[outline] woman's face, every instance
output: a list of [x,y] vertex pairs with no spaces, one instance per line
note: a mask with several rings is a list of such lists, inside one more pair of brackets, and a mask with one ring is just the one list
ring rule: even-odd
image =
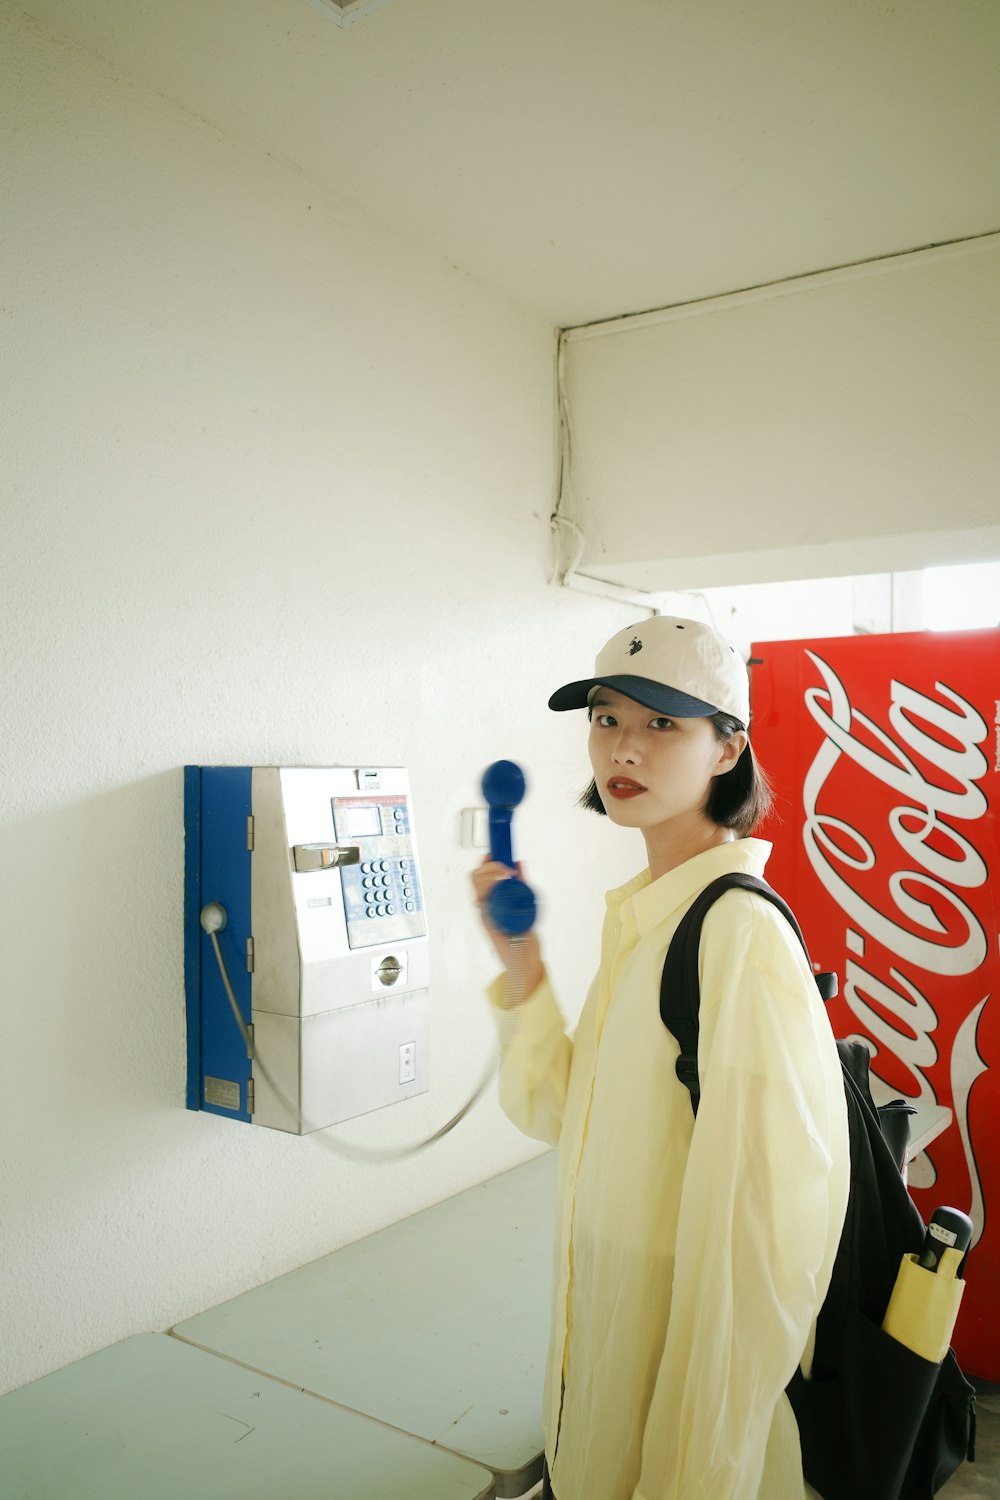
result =
[[597,788],[607,813],[616,824],[648,830],[676,819],[696,819],[703,815],[713,778],[732,769],[746,741],[741,733],[721,743],[709,717],[670,719],[612,690],[599,687],[591,705],[589,752]]

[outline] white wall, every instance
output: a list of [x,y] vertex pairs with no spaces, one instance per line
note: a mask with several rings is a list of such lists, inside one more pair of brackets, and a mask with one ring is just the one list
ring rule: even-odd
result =
[[2,333],[7,385],[0,605],[3,626],[0,851],[3,975],[0,1388],[7,1389],[138,1330],[161,1328],[533,1155],[490,1098],[445,1142],[408,1163],[370,1167],[340,1160],[316,1138],[300,1140],[186,1111],[182,955],[182,764],[405,762],[411,768],[433,941],[431,1094],[344,1128],[351,1139],[400,1144],[442,1124],[469,1093],[492,1047],[493,1027],[480,992],[493,964],[469,911],[457,814],[477,797],[479,771],[499,754],[524,760],[532,786],[519,828],[521,852],[558,923],[546,923],[551,963],[573,1016],[596,958],[603,893],[641,862],[613,829],[570,805],[587,778],[582,725],[544,709],[550,690],[588,667],[598,646],[636,611],[546,586],[552,459],[552,331],[543,321],[381,232],[282,164],[233,141],[78,48],[55,39],[0,3],[0,88],[11,127]]
[[565,388],[573,435],[571,511],[587,538],[581,571],[652,590],[893,571],[1000,556],[996,479],[1000,459],[1000,234],[955,249],[931,251],[610,324],[571,331],[564,346]]

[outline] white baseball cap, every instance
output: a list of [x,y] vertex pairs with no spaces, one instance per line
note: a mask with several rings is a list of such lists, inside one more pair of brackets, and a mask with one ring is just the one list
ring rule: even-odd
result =
[[733,644],[711,627],[696,621],[676,617],[656,616],[617,632],[598,653],[593,676],[561,686],[549,699],[549,707],[557,712],[586,706],[595,687],[606,686],[658,712],[676,717],[701,717],[724,711],[746,728],[750,719],[749,680],[746,664]]

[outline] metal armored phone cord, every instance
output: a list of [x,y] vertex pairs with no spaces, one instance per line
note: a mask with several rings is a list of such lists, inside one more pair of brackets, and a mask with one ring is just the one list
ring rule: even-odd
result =
[[[217,935],[227,924],[227,912],[219,902],[205,904],[200,913],[200,923],[211,942],[231,1011],[242,1036],[249,1058],[281,1104],[307,1133],[318,1132],[321,1128],[310,1123],[277,1084],[256,1049],[253,1038],[241,1014],[230,981]],[[495,1053],[477,1087],[462,1107],[437,1131],[412,1145],[399,1148],[366,1147],[347,1143],[323,1134],[318,1137],[324,1145],[338,1153],[359,1160],[394,1160],[404,1158],[425,1149],[448,1134],[465,1117],[486,1091],[499,1067],[499,1053]]]

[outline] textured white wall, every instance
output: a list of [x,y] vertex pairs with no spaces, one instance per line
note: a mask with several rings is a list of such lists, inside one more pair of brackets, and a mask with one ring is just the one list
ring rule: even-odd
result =
[[5,1],[0,7],[0,88],[11,127],[2,334],[7,384],[2,548],[3,728],[0,744],[0,911],[3,925],[2,1208],[0,1215],[0,1389],[14,1386],[137,1330],[160,1328],[527,1158],[533,1151],[489,1100],[448,1140],[409,1163],[370,1167],[340,1160],[322,1145],[185,1111],[182,961],[182,764],[405,762],[411,768],[432,930],[432,1092],[343,1129],[353,1139],[400,1144],[443,1123],[471,1089],[493,1044],[482,990],[493,964],[469,914],[465,875],[474,857],[457,847],[458,811],[476,798],[480,768],[500,754],[523,759],[533,783],[520,825],[520,848],[547,903],[549,956],[572,1013],[595,961],[604,890],[638,867],[641,851],[571,802],[587,778],[582,725],[544,709],[551,688],[588,667],[597,646],[635,612],[545,585],[552,459],[552,330],[541,320],[388,236],[278,162],[233,142],[90,55],[50,37]]
[[581,569],[643,588],[672,589],[893,571],[1000,555],[996,478],[1000,456],[1000,234],[955,249],[932,251],[681,308],[663,316],[572,332],[565,348],[566,385],[574,438],[573,507],[588,539]]

